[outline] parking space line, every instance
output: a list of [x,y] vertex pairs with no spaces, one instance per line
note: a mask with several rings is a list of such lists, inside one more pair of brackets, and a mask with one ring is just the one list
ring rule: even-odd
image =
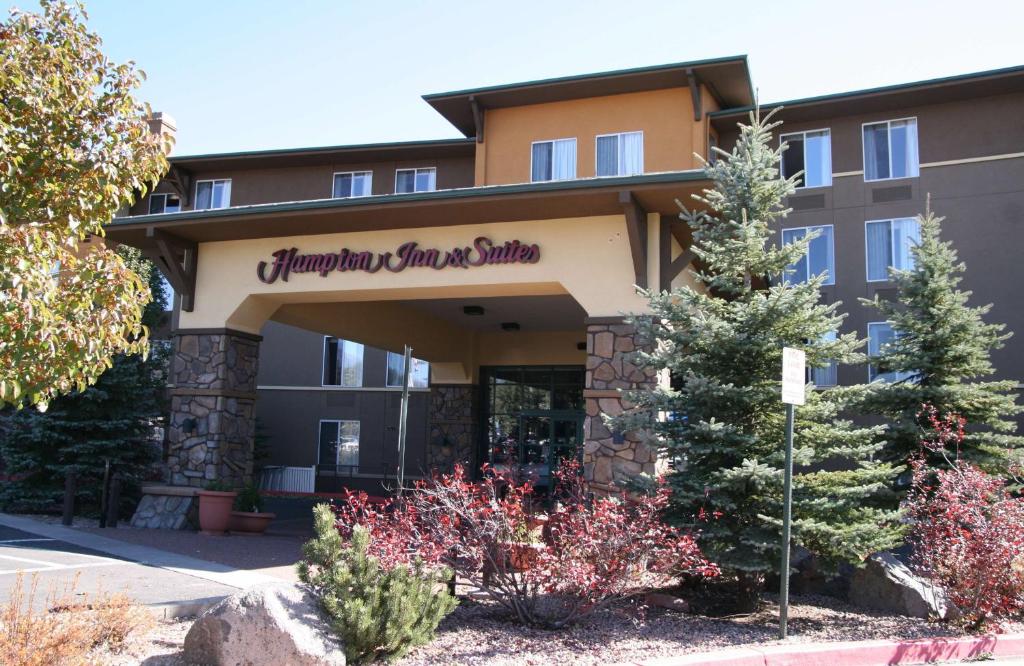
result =
[[61,564],[43,560],[0,554],[0,559],[18,561],[20,561],[38,565],[49,566],[55,566]]
[[127,562],[117,561],[109,561],[105,562],[95,562],[76,564],[59,565],[19,569],[12,569],[0,570],[0,575],[23,573],[52,572],[110,566],[114,566],[122,564],[128,564]]
[[30,542],[49,542],[56,541],[56,539],[48,538],[25,538],[27,539],[22,539],[0,540],[0,545],[9,544],[23,543]]

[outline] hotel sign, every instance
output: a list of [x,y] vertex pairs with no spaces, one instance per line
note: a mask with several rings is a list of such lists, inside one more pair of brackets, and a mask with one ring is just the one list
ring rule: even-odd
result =
[[518,240],[497,244],[487,237],[477,237],[471,246],[457,247],[447,250],[421,248],[416,242],[406,242],[391,252],[376,253],[343,248],[336,252],[309,254],[300,254],[297,248],[281,249],[272,254],[272,261],[260,261],[257,267],[257,277],[264,283],[271,284],[278,280],[287,281],[290,275],[296,273],[314,273],[326,278],[330,273],[359,271],[375,273],[382,269],[396,274],[409,268],[430,268],[436,270],[448,268],[467,268],[499,264],[528,264],[537,263],[541,257],[539,245],[523,243]]

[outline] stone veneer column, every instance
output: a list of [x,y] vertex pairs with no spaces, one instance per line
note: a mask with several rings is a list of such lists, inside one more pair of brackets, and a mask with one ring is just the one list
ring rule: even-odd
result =
[[224,329],[212,332],[183,330],[175,334],[175,354],[172,362],[171,377],[173,382],[167,463],[171,484],[201,487],[214,480],[237,486],[251,481],[255,430],[254,410],[260,336]]
[[476,432],[478,387],[471,385],[431,385],[429,413],[430,432],[427,447],[426,461],[429,469],[444,472],[451,472],[457,462],[467,467],[467,472],[471,475],[475,473],[475,436]]
[[584,397],[586,405],[584,428],[585,439],[583,461],[585,479],[593,490],[606,492],[614,489],[616,482],[641,473],[655,474],[659,468],[657,453],[641,441],[642,437],[636,432],[612,433],[604,422],[603,415],[614,416],[623,412],[624,404],[620,390],[651,388],[658,382],[654,369],[640,369],[630,361],[631,353],[650,343],[640,339],[634,327],[618,317],[587,320],[587,357]]

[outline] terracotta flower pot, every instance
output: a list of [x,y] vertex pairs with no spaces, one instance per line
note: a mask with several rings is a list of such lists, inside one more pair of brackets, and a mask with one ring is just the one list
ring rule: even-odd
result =
[[252,512],[232,511],[229,526],[229,531],[233,534],[248,535],[253,536],[262,535],[276,515],[275,513],[261,512]]
[[199,515],[200,531],[205,534],[212,535],[223,535],[227,531],[229,524],[234,503],[237,493],[233,491],[226,492],[219,491],[199,490],[198,494],[199,498]]

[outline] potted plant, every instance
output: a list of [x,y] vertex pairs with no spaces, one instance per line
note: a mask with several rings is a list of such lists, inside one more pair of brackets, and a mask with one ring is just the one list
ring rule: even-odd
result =
[[199,515],[200,531],[205,534],[214,535],[224,535],[228,528],[233,504],[238,493],[225,483],[221,481],[213,481],[204,488],[198,491],[199,501]]
[[231,513],[230,524],[229,528],[232,534],[253,535],[262,535],[277,514],[263,512],[263,498],[256,486],[248,483],[239,493],[234,502],[234,509]]

